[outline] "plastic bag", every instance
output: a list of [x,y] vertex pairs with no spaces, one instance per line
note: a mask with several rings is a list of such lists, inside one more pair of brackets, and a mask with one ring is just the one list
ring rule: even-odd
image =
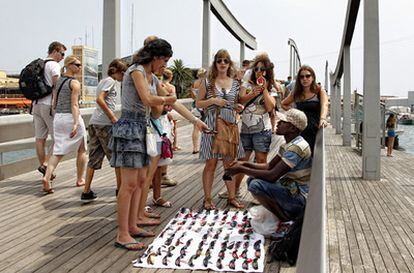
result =
[[157,146],[156,136],[154,130],[151,125],[147,125],[146,141],[146,145],[147,153],[150,157],[154,157],[158,155]]
[[278,226],[279,220],[273,213],[268,210],[263,206],[253,206],[249,211],[249,212],[251,216],[251,224],[255,232],[256,232],[263,235],[263,236],[267,236],[275,232]]

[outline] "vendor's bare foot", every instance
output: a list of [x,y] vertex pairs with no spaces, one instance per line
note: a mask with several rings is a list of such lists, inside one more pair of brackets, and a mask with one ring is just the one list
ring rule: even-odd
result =
[[143,217],[138,218],[137,223],[137,225],[142,226],[151,226],[158,225],[162,222],[158,219],[146,217],[145,216]]

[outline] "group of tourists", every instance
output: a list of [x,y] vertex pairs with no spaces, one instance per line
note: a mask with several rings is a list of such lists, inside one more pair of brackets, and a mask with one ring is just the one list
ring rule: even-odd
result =
[[[143,243],[136,241],[135,237],[151,237],[156,235],[142,227],[160,224],[160,216],[147,206],[147,199],[151,185],[153,190],[153,205],[171,207],[172,203],[161,196],[161,181],[166,180],[167,167],[171,162],[173,135],[173,120],[169,113],[172,109],[193,124],[193,153],[205,162],[202,178],[204,194],[203,209],[216,209],[211,192],[218,162],[222,161],[225,172],[223,178],[227,191],[220,193],[220,198],[227,198],[228,205],[238,209],[246,207],[240,199],[240,186],[245,175],[249,176],[248,189],[256,200],[272,212],[282,221],[289,221],[304,210],[311,166],[313,146],[318,128],[326,126],[328,103],[327,95],[316,83],[316,75],[310,66],[302,66],[298,72],[294,88],[281,102],[280,84],[275,81],[274,66],[267,54],[259,54],[251,61],[243,61],[243,67],[237,71],[228,51],[222,49],[217,52],[208,70],[199,69],[191,89],[194,102],[192,112],[177,100],[171,72],[167,68],[167,64],[173,53],[171,45],[163,39],[150,35],[134,56],[130,65],[117,58],[110,63],[107,76],[98,83],[96,94],[96,107],[88,126],[89,144],[87,149],[86,128],[79,110],[80,83],[76,78],[83,64],[74,56],[66,57],[61,72],[59,63],[65,56],[66,47],[58,42],[51,43],[44,73],[47,84],[55,90],[49,97],[33,102],[33,112],[36,137],[36,148],[40,165],[38,169],[44,176],[42,180],[43,190],[46,194],[53,193],[54,170],[64,155],[77,150],[77,173],[76,186],[85,186],[80,200],[91,201],[98,198],[91,188],[94,172],[102,167],[103,159],[107,157],[116,174],[117,215],[118,229],[115,246],[129,250],[139,250],[145,247]],[[274,133],[286,139],[277,155],[269,161],[267,157]],[[121,114],[119,118],[115,115],[116,81],[122,82],[121,105]],[[45,145],[48,132],[53,136],[54,145],[45,154]],[[151,143],[149,134],[152,130],[156,136],[156,143]],[[277,99],[285,111],[277,109]],[[254,154],[254,163],[250,162]]]

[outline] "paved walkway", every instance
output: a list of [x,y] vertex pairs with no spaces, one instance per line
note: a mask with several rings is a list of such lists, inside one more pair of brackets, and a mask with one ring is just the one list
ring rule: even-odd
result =
[[[132,267],[131,261],[136,258],[136,253],[117,249],[113,245],[116,234],[116,217],[115,180],[113,171],[106,162],[102,170],[96,172],[93,188],[100,198],[95,202],[84,206],[80,201],[80,196],[82,189],[75,187],[75,164],[74,160],[68,160],[58,166],[54,194],[45,196],[40,193],[41,186],[40,181],[41,176],[36,172],[31,172],[6,180],[0,181],[0,271],[9,272],[136,272],[182,272],[178,270],[140,270]],[[173,164],[169,171],[170,176],[179,181],[178,186],[174,187],[163,189],[163,196],[172,201],[174,205],[173,209],[159,208],[155,210],[162,215],[163,224],[152,229],[158,234],[175,214],[179,207],[201,208],[203,195],[201,179],[203,165],[196,155],[191,155],[191,134],[192,126],[182,126],[179,130],[179,143],[184,149],[176,153]],[[225,188],[221,180],[222,168],[218,168],[216,175],[213,193],[218,206],[224,208],[226,202],[217,198],[217,193]],[[265,266],[265,272],[295,272],[294,268],[276,262]],[[150,244],[152,239],[145,239],[145,243]],[[249,196],[244,196],[245,201],[251,200]],[[246,194],[246,189],[244,184],[242,193]]]
[[381,273],[414,272],[414,184],[413,171],[414,156],[403,152],[395,151],[393,157],[386,157],[384,148],[381,152],[381,181],[364,181],[361,177],[361,157],[351,147],[342,147],[342,140],[339,135],[335,135],[333,129],[328,129],[325,137],[326,141],[326,186],[328,217],[328,256],[329,268],[331,273],[342,272],[376,272]]

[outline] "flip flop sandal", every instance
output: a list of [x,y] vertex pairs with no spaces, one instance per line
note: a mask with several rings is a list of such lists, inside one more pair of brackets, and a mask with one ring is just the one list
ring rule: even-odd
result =
[[[114,245],[115,247],[123,249],[130,251],[138,251],[143,250],[145,249],[145,245],[142,243],[137,242],[123,243],[115,242]],[[141,245],[140,247],[136,248],[131,247],[129,246],[133,246],[134,245]]]
[[[156,206],[164,207],[166,208],[170,208],[172,207],[172,203],[170,201],[166,201],[161,197],[160,197],[156,200],[153,199],[153,204]],[[162,202],[163,201],[165,202]]]

